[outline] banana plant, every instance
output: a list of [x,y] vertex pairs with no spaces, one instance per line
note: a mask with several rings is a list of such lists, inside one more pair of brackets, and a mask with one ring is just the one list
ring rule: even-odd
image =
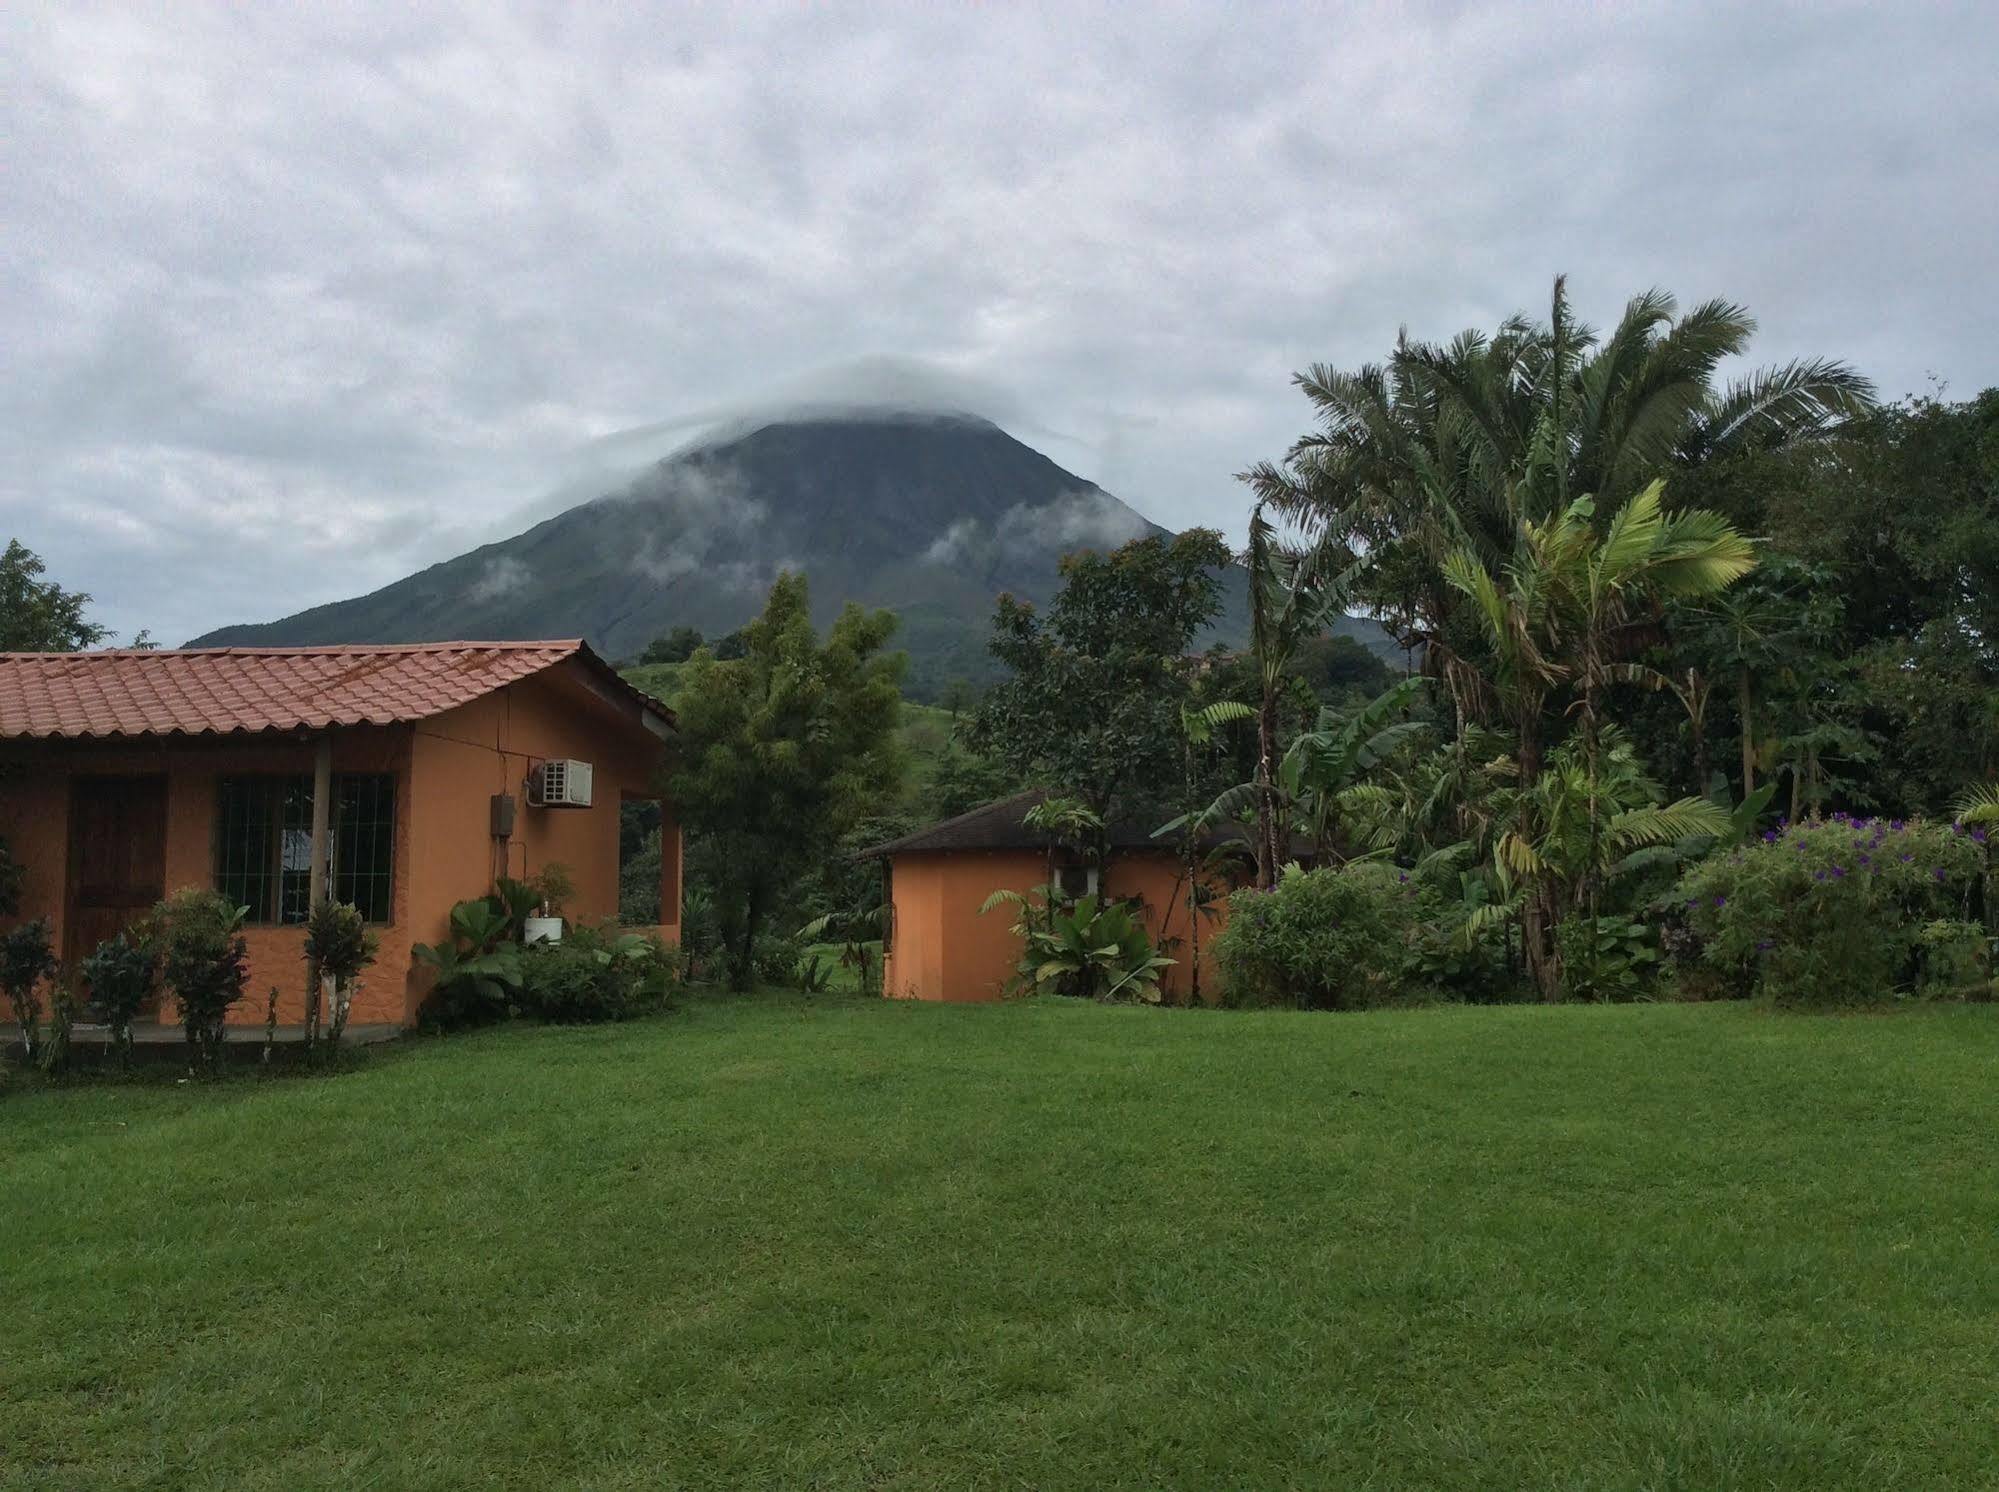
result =
[[1002,905],[1014,907],[1021,917],[1014,931],[1023,938],[1023,951],[1010,987],[1017,993],[1051,992],[1107,1002],[1132,998],[1150,1004],[1162,1003],[1162,973],[1177,961],[1157,953],[1142,924],[1121,904],[1086,894],[1067,910],[1053,908],[1045,928],[1035,926],[1033,896],[1040,895],[1046,906],[1051,886],[1025,894],[1002,888],[990,895],[980,909],[982,914]]

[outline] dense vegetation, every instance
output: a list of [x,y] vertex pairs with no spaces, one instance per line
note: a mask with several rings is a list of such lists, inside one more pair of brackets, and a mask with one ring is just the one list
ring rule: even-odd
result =
[[1995,1335],[1999,1026],[1975,1009],[1932,1008],[1892,1021],[1770,1016],[1744,1005],[1418,1011],[1343,1021],[1282,1012],[1152,1018],[1061,1000],[982,1009],[791,997],[693,1001],[684,1015],[613,1029],[510,1029],[402,1050],[327,1084],[244,1083],[219,1096],[173,1085],[65,1090],[0,1101],[0,1306],[5,1481],[27,1486],[1112,1487],[1982,1487],[1999,1461]]

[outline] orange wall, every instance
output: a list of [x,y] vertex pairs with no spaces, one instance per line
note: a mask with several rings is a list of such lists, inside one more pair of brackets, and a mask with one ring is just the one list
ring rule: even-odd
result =
[[[620,798],[655,798],[658,743],[637,724],[561,673],[540,675],[415,726],[335,730],[334,772],[393,771],[397,777],[391,923],[373,928],[381,947],[351,1006],[353,1023],[411,1022],[428,988],[427,968],[413,964],[411,945],[445,940],[453,903],[487,893],[497,872],[523,878],[556,861],[568,866],[577,889],[564,911],[571,923],[594,923],[617,917]],[[168,780],[165,889],[211,884],[217,777],[240,772],[311,773],[315,746],[307,736],[111,745],[91,743],[0,743],[0,760],[15,768],[0,777],[0,827],[26,869],[22,918],[49,917],[60,945],[66,889],[70,782],[74,776],[164,773]],[[278,985],[280,1023],[297,1023],[304,1011],[303,930],[264,926],[246,930],[252,968],[245,998],[232,1013],[234,1023],[262,1024],[268,987]],[[588,809],[529,808],[524,787],[530,767],[550,757],[577,757],[593,765],[593,806]],[[661,937],[678,942],[682,844],[671,814],[666,815]],[[503,859],[490,833],[490,797],[500,791],[516,795],[516,827]]]
[[[1012,933],[1019,914],[1004,906],[980,916],[979,908],[996,888],[1025,892],[1047,881],[1046,855],[1032,850],[905,853],[894,857],[890,872],[894,921],[892,945],[885,961],[884,992],[891,997],[949,1001],[985,1001],[1000,999],[1020,957],[1020,940]],[[1144,851],[1113,855],[1103,881],[1106,895],[1144,899],[1146,924],[1156,943],[1163,936],[1188,937],[1184,884],[1177,887],[1177,867],[1171,855]],[[1162,982],[1169,999],[1186,1000],[1192,988],[1190,948],[1183,942]],[[1209,942],[1224,923],[1219,917],[1202,919],[1202,998],[1211,1000],[1217,988]],[[1212,905],[1225,912],[1218,885]]]
[[[4,759],[12,768],[0,782],[0,828],[26,869],[22,919],[48,918],[60,951],[66,910],[69,804],[73,785],[85,792],[91,776],[165,775],[167,782],[164,885],[167,892],[212,884],[213,836],[219,777],[241,773],[312,773],[315,748],[310,738],[264,737],[253,740],[179,740],[139,743],[33,743],[8,750]],[[349,1020],[359,1023],[402,1021],[409,1004],[410,890],[406,867],[411,849],[409,730],[405,727],[347,729],[334,733],[334,772],[389,772],[397,777],[391,923],[373,928],[381,946],[354,999]],[[287,1024],[302,1020],[304,1005],[303,929],[264,925],[245,928],[250,970],[244,998],[231,1013],[233,1023],[263,1023],[270,986],[279,988],[278,1019]]]

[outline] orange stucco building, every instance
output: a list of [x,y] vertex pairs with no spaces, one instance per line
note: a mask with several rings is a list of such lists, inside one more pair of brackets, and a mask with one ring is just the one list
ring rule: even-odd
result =
[[[960,1002],[994,1001],[1002,998],[1020,957],[1020,939],[1012,932],[1018,916],[1004,905],[982,915],[980,908],[997,888],[1025,893],[1049,881],[1050,851],[1046,838],[1025,827],[1023,817],[1048,795],[1037,790],[1004,799],[870,850],[885,863],[890,913],[885,931],[883,990],[888,997]],[[1181,860],[1139,825],[1113,826],[1102,868],[1086,868],[1058,851],[1057,872],[1069,889],[1132,902],[1154,942],[1178,961],[1164,973],[1161,985],[1168,1001],[1187,1002],[1194,988],[1186,872]],[[1226,920],[1226,893],[1234,883],[1209,871],[1203,882],[1200,994],[1209,1001],[1220,987],[1208,948]]]
[[[580,640],[549,642],[111,652],[58,655],[0,654],[0,830],[24,872],[19,918],[48,918],[60,956],[71,964],[163,895],[186,886],[216,887],[249,907],[250,984],[231,1021],[262,1022],[267,988],[277,986],[281,1023],[304,1015],[303,921],[316,875],[362,909],[380,946],[350,1009],[353,1023],[412,1024],[429,985],[411,945],[447,941],[451,905],[487,893],[499,874],[524,878],[559,862],[576,885],[564,913],[573,922],[595,923],[618,916],[621,805],[660,798],[657,767],[672,713],[625,682]],[[681,844],[670,806],[663,804],[659,934],[679,941]],[[587,795],[573,766],[565,803],[546,806],[549,762],[587,765]]]

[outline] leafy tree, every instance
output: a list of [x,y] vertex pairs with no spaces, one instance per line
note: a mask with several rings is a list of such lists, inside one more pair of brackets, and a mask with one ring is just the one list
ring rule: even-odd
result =
[[704,645],[705,638],[699,629],[690,625],[679,625],[651,641],[637,659],[640,665],[675,664],[684,662]]
[[969,745],[999,761],[1017,780],[1043,782],[1077,796],[1106,824],[1149,803],[1179,770],[1178,711],[1191,685],[1182,660],[1195,635],[1220,609],[1219,570],[1231,557],[1218,533],[1197,529],[1172,537],[1153,535],[1107,553],[1088,551],[1064,557],[1062,587],[1043,616],[1033,605],[1005,594],[998,600],[990,649],[1009,674],[988,690],[968,731]]
[[898,787],[902,766],[896,735],[904,657],[884,651],[896,625],[893,614],[847,606],[821,645],[812,628],[805,577],[788,573],[775,582],[762,616],[743,630],[743,656],[727,661],[702,648],[685,664],[676,730],[666,746],[666,789],[683,829],[700,841],[734,988],[747,989],[753,979],[756,940],[783,898],[857,820]]
[[1746,347],[1755,323],[1740,306],[1712,300],[1679,315],[1673,297],[1655,289],[1633,297],[1608,337],[1575,320],[1559,277],[1546,324],[1515,315],[1490,334],[1469,330],[1445,345],[1401,341],[1387,363],[1346,373],[1318,364],[1295,379],[1314,407],[1318,427],[1295,444],[1281,465],[1265,463],[1244,474],[1259,498],[1279,511],[1305,516],[1372,561],[1359,597],[1378,610],[1406,647],[1423,648],[1426,668],[1451,681],[1461,720],[1471,719],[1470,680],[1460,679],[1456,660],[1482,647],[1477,620],[1442,570],[1445,556],[1463,551],[1495,571],[1508,562],[1522,521],[1547,522],[1579,495],[1592,495],[1604,519],[1653,480],[1737,455],[1827,440],[1872,407],[1872,386],[1844,365],[1824,360],[1791,363],[1718,386],[1719,365]]
[[66,591],[55,582],[41,580],[46,570],[44,562],[17,539],[10,539],[0,559],[0,651],[74,652],[97,645],[109,635],[106,629],[89,621],[84,614],[92,599],[87,593]]

